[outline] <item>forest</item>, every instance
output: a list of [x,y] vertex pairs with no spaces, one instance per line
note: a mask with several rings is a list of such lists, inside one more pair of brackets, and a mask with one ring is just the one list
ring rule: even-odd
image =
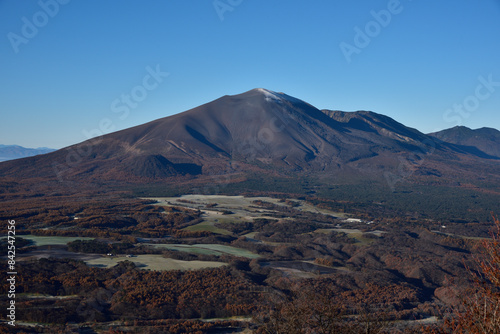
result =
[[[9,195],[0,209],[1,221],[17,220],[17,262],[16,303],[20,325],[13,330],[19,333],[215,333],[219,332],[278,333],[364,333],[368,327],[371,333],[453,333],[472,324],[472,319],[479,312],[466,296],[482,293],[492,303],[497,302],[498,291],[487,274],[495,271],[480,261],[489,255],[498,257],[498,248],[493,252],[495,221],[490,213],[489,219],[445,221],[406,214],[398,216],[398,210],[386,215],[388,209],[370,211],[368,206],[349,207],[351,202],[297,194],[255,192],[247,195],[262,196],[241,207],[226,205],[222,196],[216,204],[208,195],[196,200],[180,199],[167,205],[151,198],[139,198],[118,192],[97,195],[88,193],[51,196],[31,196],[28,205],[25,194],[16,198]],[[145,257],[201,264],[200,269],[146,269],[139,261]],[[64,244],[38,246],[36,241],[43,237],[58,238],[77,238]],[[92,259],[115,261],[110,264],[92,264]],[[2,323],[0,333],[13,331]],[[204,263],[220,263],[218,267],[203,267]],[[7,271],[5,260],[1,269]],[[483,291],[479,287],[493,286]],[[3,294],[2,303],[8,300]]]

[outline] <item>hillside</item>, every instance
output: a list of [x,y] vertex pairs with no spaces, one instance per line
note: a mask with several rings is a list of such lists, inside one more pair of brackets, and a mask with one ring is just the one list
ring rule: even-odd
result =
[[0,164],[0,177],[38,177],[51,180],[86,180],[146,183],[152,180],[173,180],[181,182],[217,175],[247,176],[254,173],[270,175],[303,175],[347,181],[374,180],[383,181],[389,177],[408,180],[418,176],[418,182],[431,183],[437,178],[448,183],[464,177],[472,181],[487,178],[497,183],[499,163],[484,158],[484,154],[438,140],[406,126],[386,116],[368,111],[348,112],[321,110],[297,98],[263,89],[255,89],[242,94],[224,97],[187,111],[80,143],[49,154]]
[[496,130],[496,129],[484,127],[479,129],[474,130],[463,126],[457,126],[452,128],[443,130],[438,132],[431,133],[428,135],[437,138],[445,142],[462,146],[465,150],[477,154],[481,152],[492,157],[500,158],[500,131]]

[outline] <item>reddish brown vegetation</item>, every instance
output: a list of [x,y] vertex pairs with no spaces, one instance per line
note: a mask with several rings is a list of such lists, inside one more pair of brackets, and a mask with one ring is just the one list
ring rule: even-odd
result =
[[477,258],[477,270],[469,269],[474,279],[474,283],[473,288],[468,289],[464,295],[461,306],[457,308],[451,318],[446,321],[442,327],[431,330],[432,333],[475,334],[491,334],[500,333],[500,221],[494,217],[496,228],[491,240],[484,240],[481,244],[481,256]]
[[[18,270],[24,274],[18,276],[16,292],[29,295],[17,297],[18,318],[27,321],[57,323],[90,321],[129,320],[140,320],[223,317],[252,314],[256,308],[260,297],[253,283],[228,267],[184,272],[176,271],[163,272],[138,270],[132,263],[123,262],[111,269],[92,268],[73,261],[42,259],[38,261],[21,265]],[[30,294],[39,294],[59,297],[33,298]]]

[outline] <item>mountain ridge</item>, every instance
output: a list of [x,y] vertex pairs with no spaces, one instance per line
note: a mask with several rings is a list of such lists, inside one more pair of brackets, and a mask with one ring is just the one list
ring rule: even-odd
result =
[[438,174],[454,179],[456,174],[472,176],[479,171],[471,167],[479,161],[485,165],[482,177],[490,176],[489,168],[499,168],[492,162],[484,160],[485,156],[420,132],[404,125],[387,116],[369,111],[347,112],[319,109],[304,101],[285,94],[259,88],[235,95],[226,95],[205,104],[180,113],[82,142],[46,155],[18,160],[14,164],[0,163],[0,177],[34,176],[53,179],[96,180],[112,180],[120,182],[147,182],[172,179],[181,182],[217,175],[246,175],[253,173],[284,175],[312,175],[346,181],[353,176],[357,178],[382,180],[388,172],[408,179],[419,175],[434,180]]
[[57,150],[45,147],[32,148],[28,148],[18,145],[8,145],[0,144],[0,162],[5,161],[28,157],[35,156],[35,155],[44,154],[56,151]]
[[476,129],[471,129],[464,126],[455,126],[455,127],[427,134],[429,135],[449,143],[462,146],[466,150],[474,150],[474,148],[490,156],[500,158],[500,131],[493,128],[484,127]]

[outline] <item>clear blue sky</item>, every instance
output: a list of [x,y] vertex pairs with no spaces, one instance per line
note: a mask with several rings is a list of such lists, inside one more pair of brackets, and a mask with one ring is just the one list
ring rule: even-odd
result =
[[[329,0],[306,1],[290,0],[183,0],[131,1],[65,0],[55,8],[56,0],[27,1],[0,0],[0,144],[18,144],[23,146],[60,148],[85,140],[84,132],[118,130],[184,111],[222,96],[236,94],[258,87],[279,91],[302,99],[321,109],[370,110],[387,115],[422,132],[429,132],[461,124],[473,128],[486,126],[500,129],[500,0],[462,0],[446,1],[424,0],[379,1]],[[161,73],[157,81],[148,74],[158,69]],[[135,93],[128,102],[123,97]]]

